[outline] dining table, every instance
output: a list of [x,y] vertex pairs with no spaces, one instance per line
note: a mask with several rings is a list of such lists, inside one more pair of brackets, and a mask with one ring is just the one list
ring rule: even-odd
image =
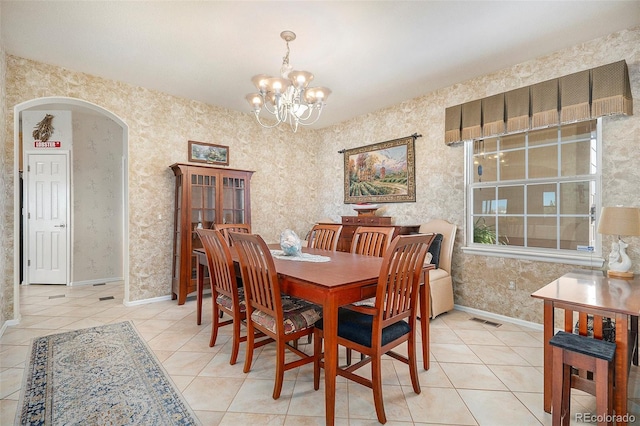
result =
[[[324,369],[326,425],[334,425],[335,419],[336,376],[338,364],[338,345],[337,336],[339,307],[363,300],[375,296],[378,278],[383,258],[338,251],[333,251],[304,247],[301,252],[313,255],[327,257],[329,261],[317,262],[293,260],[282,256],[274,256],[274,262],[281,289],[283,293],[310,301],[321,306],[323,310],[324,334]],[[425,266],[421,274],[420,299],[419,307],[422,338],[423,366],[425,370],[429,370],[429,277],[428,270],[434,266]],[[198,257],[197,277],[198,321],[201,321],[201,304],[203,293],[206,258],[205,249],[196,249],[192,252]],[[273,250],[281,249],[278,244],[268,246]]]
[[549,343],[555,332],[556,316],[556,309],[564,311],[564,332],[574,332],[574,313],[609,318],[615,322],[615,337],[616,349],[614,361],[614,412],[618,425],[626,425],[630,416],[628,410],[628,380],[631,362],[638,366],[638,317],[640,313],[640,277],[636,276],[630,279],[622,279],[608,276],[606,272],[597,270],[576,270],[562,276],[536,291],[531,296],[544,301],[544,399],[544,411],[551,413],[553,367],[552,362],[552,349]]

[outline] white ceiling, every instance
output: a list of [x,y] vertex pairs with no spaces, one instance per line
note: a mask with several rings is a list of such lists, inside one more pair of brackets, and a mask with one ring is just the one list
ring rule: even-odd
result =
[[7,53],[247,113],[251,110],[243,97],[254,90],[250,80],[254,74],[278,74],[286,48],[279,35],[282,30],[293,30],[298,38],[290,43],[292,68],[312,71],[315,76],[314,84],[329,87],[333,92],[317,127],[323,127],[451,85],[623,29],[640,25],[640,1],[204,1],[1,1],[0,6],[2,39]]

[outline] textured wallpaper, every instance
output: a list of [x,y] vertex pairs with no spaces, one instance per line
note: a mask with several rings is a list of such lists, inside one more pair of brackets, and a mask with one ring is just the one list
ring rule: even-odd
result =
[[[419,224],[434,218],[443,218],[459,226],[453,261],[455,303],[530,321],[542,322],[542,303],[529,297],[533,292],[574,266],[464,254],[461,250],[464,232],[464,160],[462,147],[444,146],[444,112],[447,107],[626,58],[630,70],[636,115],[631,117],[611,117],[604,120],[604,205],[640,205],[640,175],[637,170],[640,136],[640,28],[620,32],[497,72],[468,81],[317,131],[300,131],[294,135],[288,128],[264,129],[256,124],[252,116],[28,60],[11,56],[7,57],[7,113],[20,102],[44,96],[69,96],[95,103],[119,116],[129,127],[129,199],[130,301],[142,300],[169,294],[171,286],[171,238],[174,178],[168,166],[173,163],[186,161],[188,139],[230,146],[230,167],[255,171],[251,183],[253,229],[269,241],[275,241],[282,230],[289,227],[303,237],[316,219],[355,214],[351,207],[343,203],[343,157],[336,151],[419,133],[423,136],[416,142],[416,203],[385,204],[379,214],[393,216],[396,224]],[[631,256],[637,265],[640,260],[640,241],[630,240],[633,248]],[[507,282],[516,280],[517,290],[507,290]],[[13,121],[7,121],[7,134],[12,134]],[[13,226],[11,213],[6,214],[9,229]],[[12,148],[5,151],[12,162]]]
[[78,112],[72,112],[72,120],[74,144],[73,149],[73,246],[72,281],[75,285],[123,280],[123,246],[122,241],[123,225],[122,221],[123,197],[122,168],[123,142],[123,132],[121,127],[110,118]]
[[13,187],[9,183],[13,181],[9,177],[12,173],[13,167],[8,167],[6,163],[12,161],[13,156],[9,150],[12,138],[8,133],[10,128],[7,124],[6,103],[6,57],[3,44],[0,39],[0,108],[2,112],[0,116],[0,240],[2,244],[0,252],[0,328],[8,320],[13,319],[13,278],[12,257],[13,246],[8,244],[8,241],[13,241],[10,237],[7,227],[12,224],[13,206],[10,201],[13,197]]

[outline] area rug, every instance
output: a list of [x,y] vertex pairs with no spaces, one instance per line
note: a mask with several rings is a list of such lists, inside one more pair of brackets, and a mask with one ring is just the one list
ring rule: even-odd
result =
[[34,339],[26,371],[16,423],[22,425],[197,425],[199,422],[151,351],[130,322],[112,324],[46,336]]

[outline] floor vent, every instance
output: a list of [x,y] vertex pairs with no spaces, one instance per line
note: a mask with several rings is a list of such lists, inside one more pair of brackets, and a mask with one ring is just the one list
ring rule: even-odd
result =
[[100,297],[99,299],[100,301],[113,300],[114,298],[114,296],[107,296],[105,297]]
[[96,283],[98,284],[93,284],[93,286],[103,286],[107,284],[105,283]]
[[63,295],[59,295],[49,296],[49,299],[63,298],[65,297],[64,293]]
[[496,327],[499,327],[503,324],[475,317],[471,317],[473,318],[469,318],[473,321],[479,322],[484,324]]

